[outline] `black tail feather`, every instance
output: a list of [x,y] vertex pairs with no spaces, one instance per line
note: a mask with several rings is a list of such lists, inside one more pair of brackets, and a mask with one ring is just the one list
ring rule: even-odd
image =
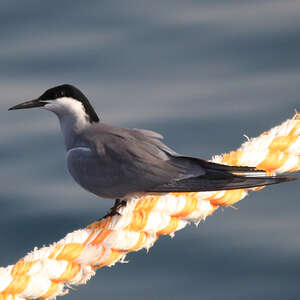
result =
[[261,177],[235,175],[231,173],[215,171],[209,170],[206,175],[173,181],[153,188],[148,192],[196,192],[207,191],[228,190],[246,188],[250,188],[269,185],[276,184],[284,182],[292,181],[298,179],[297,177],[287,176],[259,176]]

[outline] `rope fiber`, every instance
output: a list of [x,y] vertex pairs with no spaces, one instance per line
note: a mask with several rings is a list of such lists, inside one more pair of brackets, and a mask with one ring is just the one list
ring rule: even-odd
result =
[[[197,224],[215,211],[219,206],[231,206],[245,197],[249,192],[259,190],[263,187],[255,188],[207,192],[154,194],[128,200],[126,205],[117,209],[118,213],[112,216],[107,216],[89,225],[85,228],[77,230],[68,234],[61,240],[49,246],[34,250],[21,259],[14,265],[0,268],[0,300],[43,299],[52,299],[59,295],[67,294],[69,286],[84,284],[95,274],[96,269],[113,265],[117,262],[123,262],[127,253],[145,248],[149,249],[158,239],[160,235],[169,235],[173,236],[176,231],[180,230],[190,223]],[[213,162],[239,166],[252,166],[265,171],[272,175],[298,171],[300,167],[300,115],[296,114],[293,118],[288,120],[255,138],[247,140],[238,150],[211,158]]]

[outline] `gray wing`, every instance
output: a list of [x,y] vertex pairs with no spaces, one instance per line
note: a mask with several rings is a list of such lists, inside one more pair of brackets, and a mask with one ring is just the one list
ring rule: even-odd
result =
[[[68,168],[71,174],[80,185],[87,190],[93,193],[106,198],[121,198],[129,194],[143,192],[158,185],[169,182],[175,178],[183,178],[186,171],[183,166],[173,164],[169,158],[177,154],[159,140],[161,136],[151,131],[145,130],[130,129],[122,128],[106,125],[102,123],[91,127],[80,136],[80,143],[85,146],[76,147],[68,151],[67,160]],[[205,174],[203,170],[197,167],[195,170],[195,175]]]
[[147,192],[196,192],[207,191],[228,190],[246,188],[250,188],[275,184],[286,182],[298,179],[298,177],[288,176],[265,176],[266,172],[250,167],[246,167],[230,166],[219,164],[209,162],[201,159],[189,157],[176,157],[175,161],[182,160],[186,166],[186,161],[192,160],[193,164],[198,164],[205,171],[205,175],[195,176],[187,176],[182,179],[174,179],[167,183],[148,189]]
[[158,139],[162,136],[147,130],[127,129],[106,125],[102,123],[92,127],[82,134],[81,140],[88,145],[84,148],[80,147],[70,150],[68,156],[68,168],[75,180],[86,189],[93,193],[106,198],[122,198],[129,194],[143,192],[175,192],[208,191],[226,189],[244,188],[265,185],[290,180],[286,177],[272,177],[262,176],[262,172],[250,167],[235,167],[212,163],[201,159],[181,156],[169,148]]

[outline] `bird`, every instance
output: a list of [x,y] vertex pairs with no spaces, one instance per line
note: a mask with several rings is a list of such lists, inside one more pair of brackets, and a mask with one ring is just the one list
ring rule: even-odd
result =
[[65,144],[67,167],[70,174],[79,185],[86,190],[102,198],[115,199],[115,204],[111,210],[112,214],[117,213],[117,209],[133,196],[154,193],[165,193],[174,192],[179,193],[212,191],[250,188],[280,183],[298,179],[291,176],[268,176],[265,171],[257,169],[251,166],[233,166],[211,162],[198,157],[193,157],[180,154],[170,148],[162,141],[163,137],[159,133],[145,129],[127,128],[110,125],[101,121],[87,97],[76,87],[70,84],[63,84],[46,90],[42,95],[35,99],[13,106],[9,110],[36,108],[45,109],[54,113],[58,117]]

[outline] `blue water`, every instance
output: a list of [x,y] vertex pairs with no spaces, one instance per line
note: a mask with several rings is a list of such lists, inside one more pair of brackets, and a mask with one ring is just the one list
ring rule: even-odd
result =
[[[246,139],[242,135],[254,136],[292,116],[295,108],[300,110],[299,98],[300,46],[300,1],[259,0],[151,1],[15,1],[9,0],[0,3],[0,135],[1,139],[0,156],[0,236],[1,240],[0,265],[5,266],[15,262],[36,246],[46,245],[59,239],[72,230],[82,227],[104,215],[112,203],[89,194],[76,185],[66,171],[63,142],[55,116],[45,111],[34,110],[7,112],[8,107],[39,96],[45,89],[61,83],[73,83],[85,92],[104,122],[118,125],[151,129],[163,133],[167,144],[182,153],[209,158],[213,155],[235,149]],[[70,292],[64,299],[191,299],[279,299],[299,299],[300,240],[299,235],[300,221],[299,182],[294,182],[269,188],[252,194],[237,205],[238,211],[228,208],[218,211],[197,228],[191,226],[178,233],[174,239],[163,237],[148,253],[143,251],[128,255],[129,263],[101,269],[88,284]]]

